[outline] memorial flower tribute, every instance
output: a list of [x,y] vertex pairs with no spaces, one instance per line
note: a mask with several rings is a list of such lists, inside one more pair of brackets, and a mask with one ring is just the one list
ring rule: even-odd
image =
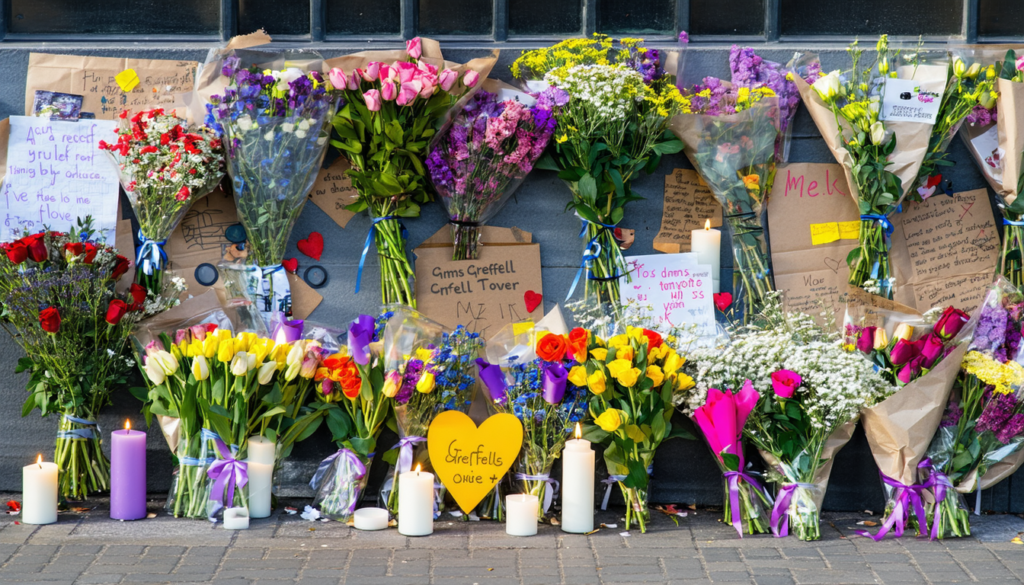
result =
[[60,415],[54,460],[58,467],[58,492],[60,499],[85,500],[88,495],[110,489],[110,464],[103,452],[102,439],[96,418],[102,408],[111,402],[112,389],[125,384],[135,361],[129,357],[129,332],[141,316],[148,292],[136,283],[128,293],[116,293],[115,282],[130,269],[130,261],[104,242],[104,236],[92,229],[89,217],[66,233],[47,231],[30,234],[0,246],[0,293],[4,328],[26,354],[19,358],[15,373],[28,372],[28,397],[22,407],[22,417],[38,408],[44,417],[52,413]]

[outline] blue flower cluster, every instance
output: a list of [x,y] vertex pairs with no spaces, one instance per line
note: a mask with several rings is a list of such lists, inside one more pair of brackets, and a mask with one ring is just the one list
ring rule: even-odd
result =
[[583,419],[587,411],[588,394],[587,389],[568,384],[562,401],[556,404],[551,404],[544,400],[542,392],[542,382],[543,362],[539,359],[529,363],[513,365],[509,370],[513,378],[507,390],[507,394],[512,413],[526,424],[532,423],[545,426],[558,434],[572,433],[576,423]]
[[388,322],[394,314],[394,311],[385,311],[375,319],[375,325],[373,338],[373,342],[382,341],[382,336]]
[[435,370],[439,372],[435,380],[435,391],[439,397],[437,411],[454,410],[467,411],[470,397],[469,391],[476,378],[469,373],[473,367],[473,363],[478,351],[483,345],[478,333],[471,332],[460,324],[453,333],[443,333],[442,342],[437,355],[433,362]]

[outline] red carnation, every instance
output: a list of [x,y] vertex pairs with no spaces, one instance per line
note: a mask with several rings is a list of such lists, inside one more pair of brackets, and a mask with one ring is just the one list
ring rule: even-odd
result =
[[112,279],[117,280],[127,272],[130,266],[129,260],[121,255],[117,255],[116,261],[112,273]]
[[20,241],[16,241],[8,245],[4,245],[4,249],[8,258],[13,264],[17,265],[25,261],[28,257],[28,251],[24,243]]
[[111,325],[117,325],[129,309],[127,305],[123,300],[118,299],[114,299],[109,304],[105,319]]
[[142,148],[140,151],[143,154],[155,153],[158,152],[158,148],[155,146],[150,145]]
[[171,139],[170,135],[167,133],[165,133],[161,135],[160,140],[161,145],[167,146],[170,143]]
[[48,307],[40,312],[39,317],[40,323],[43,330],[50,333],[56,333],[59,331],[61,323],[61,317],[58,310],[54,307]]

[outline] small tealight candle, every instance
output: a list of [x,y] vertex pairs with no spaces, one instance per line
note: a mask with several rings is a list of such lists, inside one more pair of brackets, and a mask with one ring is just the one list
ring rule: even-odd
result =
[[538,528],[539,501],[537,496],[526,494],[513,494],[506,496],[506,533],[513,536],[532,536],[537,534]]
[[232,507],[224,510],[223,519],[223,525],[224,529],[235,530],[243,530],[249,528],[249,512],[247,508],[243,507]]
[[575,439],[566,441],[563,453],[562,500],[561,528],[564,532],[585,534],[592,531],[594,527],[594,487],[595,453],[591,447],[591,442],[581,438],[582,434],[580,424],[576,424]]
[[721,230],[712,229],[708,218],[703,229],[691,230],[691,252],[697,255],[697,265],[710,265],[712,268],[713,292],[720,292],[720,276]]
[[399,481],[398,532],[407,536],[424,536],[433,533],[433,496],[434,474],[427,472],[422,472],[418,464],[415,470],[400,474]]
[[37,461],[23,468],[23,488],[21,521],[26,524],[51,524],[57,522],[58,494],[58,466],[54,463],[42,461],[42,455],[39,455]]
[[146,451],[147,433],[137,430],[132,432],[130,422],[126,420],[124,429],[113,431],[111,438],[111,451],[110,518],[121,520],[134,520],[146,518],[147,514],[146,494],[147,496]]
[[355,511],[354,516],[354,526],[356,529],[368,531],[382,530],[388,528],[389,514],[387,509],[371,507],[369,508],[362,508]]

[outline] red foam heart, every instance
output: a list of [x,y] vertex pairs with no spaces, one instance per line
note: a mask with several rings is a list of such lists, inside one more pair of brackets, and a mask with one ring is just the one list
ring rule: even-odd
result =
[[290,273],[296,273],[298,266],[298,260],[294,258],[290,258],[282,261],[282,266]]
[[543,299],[542,295],[531,290],[524,292],[524,301],[526,305],[527,312],[531,313],[541,304]]
[[324,244],[322,235],[317,232],[311,232],[307,238],[299,241],[297,245],[298,250],[305,255],[319,261],[323,252]]
[[713,301],[715,305],[719,311],[724,313],[726,309],[730,306],[733,300],[731,293],[726,292],[722,293],[713,293]]

